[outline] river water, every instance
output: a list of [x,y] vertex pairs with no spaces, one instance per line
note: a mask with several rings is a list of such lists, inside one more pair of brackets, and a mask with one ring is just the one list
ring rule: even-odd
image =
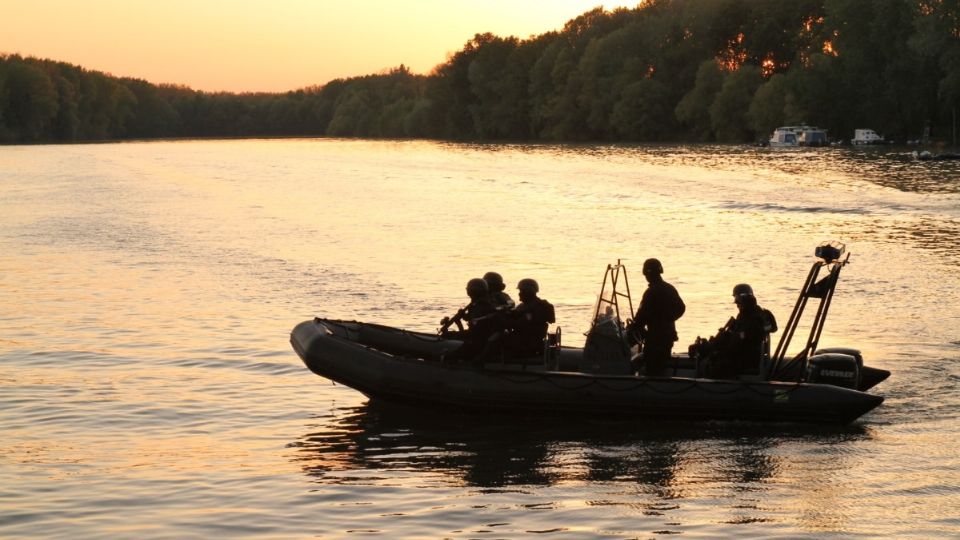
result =
[[[960,162],[912,162],[904,148],[776,150],[721,146],[486,145],[321,139],[193,141],[0,148],[0,538],[376,537],[433,538],[879,537],[954,538],[960,536],[960,276]],[[763,305],[785,322],[820,241],[843,241],[852,255],[841,279],[820,345],[859,347],[870,365],[894,372],[876,390],[886,403],[850,426],[828,427],[728,422],[683,423],[454,416],[369,403],[363,395],[307,372],[288,344],[290,328],[315,315],[377,322],[428,331],[465,302],[464,283],[493,269],[511,283],[532,276],[555,307],[568,345],[581,342],[607,264],[623,259],[639,295],[642,260],[656,255],[688,305],[677,348],[715,332],[734,311],[729,292],[737,282],[750,282]]]

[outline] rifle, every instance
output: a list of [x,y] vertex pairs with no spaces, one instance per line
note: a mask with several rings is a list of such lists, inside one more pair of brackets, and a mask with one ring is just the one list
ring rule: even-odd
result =
[[451,325],[456,324],[459,331],[463,331],[462,319],[466,314],[467,305],[457,311],[453,317],[444,317],[441,321],[441,327],[438,331],[438,335],[445,335]]

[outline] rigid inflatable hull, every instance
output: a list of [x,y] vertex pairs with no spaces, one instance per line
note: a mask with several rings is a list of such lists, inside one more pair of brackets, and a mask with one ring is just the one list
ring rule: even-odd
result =
[[[362,392],[370,398],[425,406],[435,410],[459,409],[489,413],[496,412],[543,414],[580,414],[607,417],[631,417],[648,416],[661,418],[761,420],[830,423],[848,423],[881,404],[884,398],[858,391],[829,385],[762,381],[715,380],[680,377],[639,377],[631,375],[603,375],[554,371],[523,371],[511,368],[451,366],[415,357],[392,355],[362,344],[336,326],[314,319],[301,323],[291,333],[292,345],[309,369],[319,375]],[[449,350],[454,345],[420,333],[424,351]]]

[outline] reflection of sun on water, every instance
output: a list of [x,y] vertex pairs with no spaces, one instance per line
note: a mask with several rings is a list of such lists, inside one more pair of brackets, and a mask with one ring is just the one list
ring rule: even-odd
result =
[[[893,507],[922,522],[921,511],[949,514],[944,501],[955,493],[956,460],[943,440],[955,431],[955,375],[958,243],[948,241],[960,222],[958,173],[938,171],[938,180],[874,150],[773,153],[754,148],[651,146],[460,145],[425,142],[287,140],[156,143],[23,148],[30,162],[10,168],[18,190],[2,185],[0,241],[6,249],[0,288],[9,308],[1,319],[6,375],[0,379],[9,444],[3,483],[32,501],[24,511],[51,516],[44,479],[55,477],[61,498],[107,522],[125,498],[150,504],[152,523],[175,522],[185,509],[251,505],[273,520],[324,513],[323,523],[297,521],[286,530],[333,532],[364,526],[405,534],[404,523],[475,517],[488,523],[521,522],[530,529],[607,530],[742,530],[796,534],[829,530],[884,535]],[[880,390],[889,400],[864,420],[876,428],[826,431],[757,430],[730,424],[598,426],[569,419],[517,429],[491,420],[433,424],[416,415],[386,418],[359,393],[309,374],[287,343],[292,325],[315,315],[358,319],[429,331],[464,302],[465,281],[492,269],[503,274],[515,299],[516,280],[536,277],[544,297],[556,305],[566,345],[581,343],[607,264],[624,260],[635,301],[646,287],[639,266],[649,255],[659,257],[687,304],[675,350],[682,350],[698,335],[712,335],[734,312],[732,286],[747,281],[784,326],[813,258],[813,247],[824,240],[844,240],[853,256],[841,276],[821,345],[860,347],[870,365],[895,371]],[[96,171],[78,179],[70,170]]]

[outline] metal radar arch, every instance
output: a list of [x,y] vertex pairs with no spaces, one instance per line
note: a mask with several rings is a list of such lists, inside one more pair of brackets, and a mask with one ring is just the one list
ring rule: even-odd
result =
[[[807,372],[807,363],[816,350],[838,280],[841,269],[848,263],[850,254],[845,252],[845,244],[837,242],[825,242],[816,247],[815,256],[819,259],[814,262],[804,284],[772,358],[770,370],[771,380],[785,372],[800,367],[800,378]],[[818,299],[819,301],[804,348],[789,360],[785,360],[787,349],[797,330],[802,315],[810,299]],[[828,273],[818,281],[818,277],[824,269]]]

